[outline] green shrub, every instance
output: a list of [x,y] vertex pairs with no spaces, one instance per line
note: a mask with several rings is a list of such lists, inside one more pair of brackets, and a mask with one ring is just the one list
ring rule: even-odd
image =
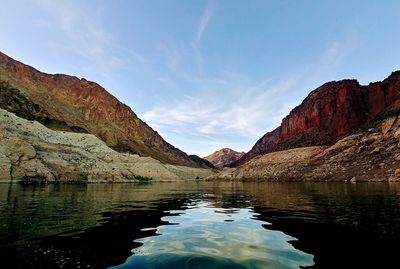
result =
[[152,177],[148,177],[139,175],[134,175],[134,179],[141,181],[150,181],[154,179]]

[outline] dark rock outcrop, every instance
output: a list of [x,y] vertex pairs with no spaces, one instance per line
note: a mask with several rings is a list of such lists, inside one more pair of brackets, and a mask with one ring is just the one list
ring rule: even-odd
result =
[[197,163],[203,163],[209,168],[214,169],[215,167],[212,163],[207,160],[196,155],[189,155],[190,158]]
[[77,132],[82,133],[88,133],[85,129],[75,126],[71,126],[65,122],[59,120],[55,118],[42,107],[34,103],[25,96],[24,96],[16,89],[12,87],[6,82],[0,82],[0,107],[10,112],[15,113],[18,117],[24,118],[28,120],[37,121],[50,128],[54,130],[63,131]]

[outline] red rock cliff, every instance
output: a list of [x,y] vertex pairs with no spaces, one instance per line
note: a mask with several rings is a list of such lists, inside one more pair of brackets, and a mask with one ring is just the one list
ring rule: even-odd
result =
[[342,138],[350,134],[363,125],[379,116],[393,106],[399,107],[400,89],[400,71],[392,73],[388,78],[381,82],[372,83],[367,86],[362,86],[355,80],[346,80],[326,83],[310,93],[306,99],[298,106],[291,111],[289,115],[284,118],[279,128],[267,134],[258,141],[253,148],[234,164],[235,166],[240,165],[254,157],[268,152],[306,146],[325,145],[330,145]]

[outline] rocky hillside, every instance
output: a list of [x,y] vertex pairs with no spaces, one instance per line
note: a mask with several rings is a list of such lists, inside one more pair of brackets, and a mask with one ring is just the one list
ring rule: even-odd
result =
[[21,181],[41,180],[49,182],[128,182],[154,180],[177,180],[203,178],[212,175],[212,170],[165,164],[150,157],[143,157],[127,153],[120,153],[110,148],[102,141],[92,134],[85,134],[51,130],[36,121],[31,121],[20,118],[13,114],[0,108],[0,181]]
[[215,167],[220,168],[221,168],[234,162],[241,158],[245,153],[243,152],[237,152],[229,148],[224,148],[211,154],[203,158],[207,160],[212,163]]
[[196,155],[189,155],[190,158],[198,163],[203,163],[209,168],[214,169],[215,167],[212,163],[207,160]]
[[255,144],[253,148],[240,159],[232,165],[238,166],[243,164],[255,157],[269,152],[311,146],[328,146],[332,145],[339,140],[355,132],[361,127],[370,121],[375,119],[380,115],[390,109],[400,97],[400,70],[391,74],[388,78],[381,82],[372,83],[366,86],[362,86],[355,80],[346,80],[326,83],[310,93],[306,99],[298,106],[292,110],[288,116],[284,118],[280,126],[273,131],[266,134]]
[[272,152],[254,157],[239,167],[233,168],[227,168],[217,175],[212,177],[213,179],[287,181],[346,181],[350,182],[365,181],[400,181],[400,100],[395,105],[378,118],[370,122],[353,134],[341,139],[331,146],[322,146],[304,147]]
[[1,84],[0,107],[26,118],[37,120],[52,129],[85,132],[93,134],[102,140],[109,146],[120,152],[127,152],[152,157],[165,163],[197,167],[207,167],[206,164],[197,162],[186,154],[168,143],[155,131],[139,119],[129,107],[119,101],[98,84],[76,77],[58,74],[54,75],[46,74],[15,60],[0,52],[0,80]]

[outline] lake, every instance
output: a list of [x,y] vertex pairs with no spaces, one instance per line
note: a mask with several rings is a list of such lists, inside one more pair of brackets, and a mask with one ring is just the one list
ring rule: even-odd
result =
[[141,184],[36,185],[0,184],[0,258],[4,268],[243,268],[390,268],[398,262],[398,246],[400,238],[400,184],[378,183],[267,183],[201,182],[177,182]]

